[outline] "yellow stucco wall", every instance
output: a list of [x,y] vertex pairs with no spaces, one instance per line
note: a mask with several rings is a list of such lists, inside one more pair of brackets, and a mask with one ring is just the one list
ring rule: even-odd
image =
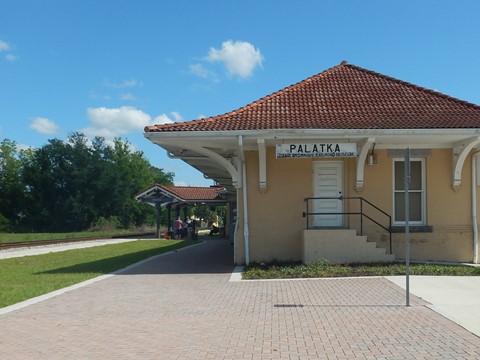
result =
[[[305,206],[304,199],[313,195],[313,178],[312,169],[314,161],[330,161],[317,159],[276,159],[274,147],[268,147],[267,152],[267,182],[268,190],[264,192],[259,191],[258,151],[245,151],[248,192],[250,261],[295,260],[302,260],[302,233],[306,226],[306,220],[302,216]],[[430,156],[425,157],[426,197],[426,225],[433,227],[433,232],[425,233],[411,233],[411,258],[416,260],[459,261],[471,262],[473,257],[473,239],[471,215],[471,156],[466,159],[462,172],[462,187],[456,191],[452,191],[452,149],[433,149]],[[379,165],[365,167],[363,192],[359,193],[355,192],[356,162],[354,158],[334,159],[344,163],[344,196],[362,196],[392,215],[393,197],[392,193],[393,173],[393,159],[389,157],[386,150],[377,150]],[[364,235],[368,236],[370,241],[376,241],[379,247],[389,248],[388,233],[364,219]],[[236,263],[245,262],[243,234],[243,222],[240,220],[236,243]],[[404,258],[404,233],[393,234],[393,252],[397,258]],[[345,227],[359,230],[359,216],[351,216],[345,219]],[[239,220],[243,218],[242,188],[237,193]],[[354,200],[345,204],[345,211],[357,211],[358,207]],[[375,219],[387,225],[386,218],[372,213]]]
[[311,190],[311,161],[307,159],[296,159],[285,166],[285,162],[275,159],[274,149],[269,148],[267,152],[267,174],[268,192],[259,192],[258,175],[258,153],[251,151],[246,153],[248,184],[249,194],[248,198],[249,212],[251,260],[256,261],[287,260],[297,260],[301,258],[301,232],[304,228],[305,221],[302,215],[304,208],[304,198],[310,196]]

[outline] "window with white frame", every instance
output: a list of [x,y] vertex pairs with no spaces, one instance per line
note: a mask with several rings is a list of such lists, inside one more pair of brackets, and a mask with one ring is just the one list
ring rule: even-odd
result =
[[[409,197],[409,223],[416,225],[425,225],[425,219],[425,163],[424,159],[415,158],[410,160],[410,179],[408,195]],[[404,181],[405,171],[405,164],[403,159],[394,159],[393,175],[394,195],[393,204],[394,202],[394,224],[401,225],[405,224],[405,185]]]

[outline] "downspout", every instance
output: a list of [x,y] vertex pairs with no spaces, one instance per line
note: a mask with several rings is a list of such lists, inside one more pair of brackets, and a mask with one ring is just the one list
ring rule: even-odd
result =
[[477,176],[476,172],[477,172],[476,160],[480,155],[480,151],[478,151],[472,155],[472,188],[471,192],[472,196],[472,214],[473,236],[473,263],[476,264],[478,263],[478,235],[477,212],[477,201],[476,190]]
[[243,198],[243,213],[244,235],[245,257],[245,261],[246,265],[249,265],[249,236],[248,213],[248,208],[247,189],[246,168],[244,152],[243,143],[243,136],[239,134],[238,139],[238,143],[240,151],[240,157],[242,169],[242,176]]
[[[239,226],[238,217],[238,213],[235,211],[238,211],[237,204],[235,209],[233,209],[233,203],[230,203],[230,220],[231,218],[230,224],[235,218],[235,226],[233,230],[233,259],[235,264],[237,265],[237,249],[236,251],[237,243],[237,235]],[[238,195],[238,189],[237,191],[237,197]]]

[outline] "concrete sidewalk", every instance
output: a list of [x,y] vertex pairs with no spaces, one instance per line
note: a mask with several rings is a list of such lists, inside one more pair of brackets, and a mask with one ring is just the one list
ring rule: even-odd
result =
[[400,287],[383,278],[315,279],[301,280],[228,282],[232,271],[233,249],[227,241],[214,240],[189,248],[151,259],[122,273],[65,293],[41,302],[0,316],[0,346],[2,359],[222,359],[298,359],[480,359],[480,338],[432,310],[426,301],[412,295],[410,308],[405,307],[405,293]]
[[[4,259],[45,254],[55,252],[66,251],[76,249],[93,247],[120,243],[131,242],[139,240],[145,241],[154,240],[160,240],[153,235],[139,235],[138,237],[118,238],[101,239],[81,241],[67,242],[60,244],[37,245],[6,249],[0,249],[0,259]],[[205,236],[201,236],[200,239],[208,239],[209,237]]]
[[[124,239],[118,238],[116,239],[105,239],[82,241],[69,242],[62,244],[38,245],[34,246],[17,248],[5,249],[0,249],[0,259],[17,258],[15,257],[31,256],[70,250],[76,249],[93,247],[111,244],[130,242],[140,240],[135,238],[126,238]],[[145,239],[147,238],[142,238],[142,240],[158,240],[154,238]]]
[[[430,303],[429,308],[455,322],[480,337],[480,277],[476,276],[470,277],[438,276],[410,276],[410,293],[425,300]],[[406,288],[406,281],[405,276],[386,277],[387,279],[404,289]]]

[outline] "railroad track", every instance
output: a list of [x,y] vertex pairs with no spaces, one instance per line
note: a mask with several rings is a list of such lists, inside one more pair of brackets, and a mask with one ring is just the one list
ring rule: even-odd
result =
[[116,236],[108,238],[104,237],[98,237],[78,238],[66,239],[44,240],[38,240],[21,242],[5,243],[0,243],[0,250],[25,247],[30,247],[61,244],[80,242],[100,240],[114,240],[120,238],[132,238],[150,236],[155,234],[153,233],[141,233],[139,234],[133,234],[122,236]]

